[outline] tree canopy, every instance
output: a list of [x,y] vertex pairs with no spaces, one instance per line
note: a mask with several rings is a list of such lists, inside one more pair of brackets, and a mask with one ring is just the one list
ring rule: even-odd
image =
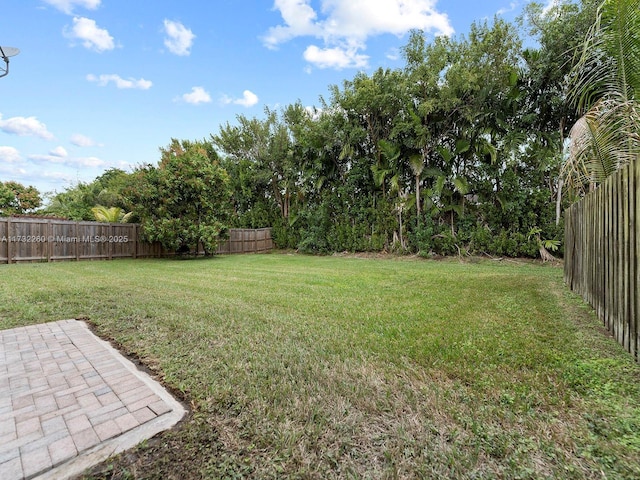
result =
[[[537,256],[541,245],[558,246],[563,233],[561,210],[594,181],[597,168],[581,159],[588,157],[617,167],[637,154],[638,141],[638,0],[560,0],[551,6],[530,2],[517,23],[509,23],[500,18],[474,23],[466,36],[429,38],[421,31],[412,31],[403,50],[404,68],[362,72],[331,87],[317,108],[307,108],[299,102],[276,109],[266,108],[262,117],[240,115],[203,141],[175,140],[161,151],[159,165],[143,165],[131,174],[112,169],[89,184],[80,184],[54,196],[45,211],[75,219],[91,219],[96,208],[128,211],[143,224],[146,238],[176,250],[194,250],[199,243],[213,253],[217,235],[229,227],[272,227],[277,246],[311,252],[394,250],[428,255],[470,252],[514,256]],[[595,151],[612,153],[606,162],[590,154]],[[573,142],[570,156],[564,151],[568,136]],[[564,181],[569,183],[571,195],[563,198]]]
[[174,138],[169,146],[161,149],[161,160],[158,166],[148,165],[140,167],[133,173],[133,183],[124,193],[127,202],[131,207],[133,214],[141,223],[143,239],[152,242],[159,242],[167,249],[185,253],[197,251],[199,244],[203,247],[205,254],[215,253],[220,236],[227,228],[231,211],[230,204],[231,195],[228,174],[219,164],[215,151],[206,142],[179,141]]
[[96,220],[92,209],[99,205],[108,208],[119,208],[125,211],[126,207],[122,194],[130,180],[130,174],[120,169],[113,168],[106,171],[90,183],[81,182],[74,186],[68,188],[64,191],[52,195],[47,206],[41,211],[45,214],[79,221],[83,220],[88,221]]
[[42,205],[42,199],[37,189],[32,186],[25,186],[18,182],[12,181],[0,182],[0,216],[8,216],[18,214],[32,213]]

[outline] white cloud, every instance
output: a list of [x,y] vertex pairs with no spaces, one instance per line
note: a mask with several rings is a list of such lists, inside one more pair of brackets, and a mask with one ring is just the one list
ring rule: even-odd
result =
[[67,160],[59,156],[50,154],[46,155],[42,154],[33,154],[28,156],[29,160],[39,162],[47,162],[61,164],[66,164]]
[[246,107],[250,107],[255,105],[258,103],[259,99],[257,95],[252,92],[246,89],[243,93],[243,97],[240,99],[236,99],[235,103]]
[[69,162],[73,165],[88,167],[98,167],[106,165],[106,162],[101,159],[97,157],[83,157],[72,159],[72,162]]
[[63,34],[68,38],[81,40],[84,47],[88,49],[100,52],[111,50],[115,48],[114,40],[107,30],[97,26],[95,20],[82,17],[73,17],[73,27],[65,27]]
[[419,29],[439,35],[450,35],[454,32],[447,15],[436,10],[436,0],[321,0],[319,10],[323,15],[322,19],[311,5],[311,0],[275,0],[274,9],[279,10],[284,23],[269,29],[263,40],[267,48],[275,48],[280,44],[297,37],[312,37],[323,40],[324,45],[320,47],[312,45],[305,50],[305,60],[322,68],[343,68],[348,67],[359,68],[366,63],[367,57],[358,52],[366,48],[367,38],[378,35],[389,34],[400,36],[413,29]]
[[190,93],[183,94],[180,98],[184,102],[195,105],[202,103],[211,103],[211,97],[209,93],[202,87],[196,86],[198,87],[193,87]]
[[510,12],[514,11],[518,6],[518,2],[511,2],[509,6],[510,7],[504,7],[500,9],[495,13],[498,15],[503,15]]
[[36,136],[46,140],[52,140],[55,136],[49,132],[45,124],[39,121],[35,116],[29,117],[13,117],[3,121],[0,113],[0,130],[4,131],[4,132],[21,136]]
[[258,96],[249,90],[244,90],[242,97],[234,99],[225,95],[221,100],[223,104],[235,104],[243,106],[248,108],[253,106],[257,104],[259,100]]
[[142,78],[138,79],[130,78],[125,80],[116,74],[104,74],[97,76],[89,73],[86,78],[88,81],[97,83],[100,86],[106,86],[112,81],[118,89],[137,89],[146,90],[152,87],[153,83]]
[[88,137],[81,134],[73,134],[70,140],[72,144],[81,147],[89,147],[96,146],[97,144],[94,140]]
[[343,69],[344,68],[362,68],[367,66],[369,56],[358,54],[356,48],[344,49],[340,47],[328,48],[320,48],[314,45],[310,45],[305,51],[303,56],[306,61],[322,69],[327,68]]
[[68,152],[67,151],[64,147],[60,146],[58,146],[49,152],[49,155],[57,157],[64,158],[68,156]]
[[101,5],[101,0],[42,0],[46,3],[67,14],[72,14],[74,7],[77,6],[91,10],[97,9]]
[[543,8],[543,14],[545,14],[545,15],[550,12],[553,8],[558,6],[559,4],[559,0],[548,0]]
[[401,54],[399,49],[395,48],[391,48],[387,53],[386,56],[389,60],[396,61],[401,58]]
[[167,36],[164,41],[164,45],[168,48],[171,53],[182,56],[186,56],[190,55],[190,49],[192,46],[195,35],[191,30],[185,27],[182,23],[165,19],[164,24],[165,33]]
[[274,10],[279,10],[283,19],[286,24],[270,28],[267,35],[263,39],[267,47],[274,48],[279,44],[299,36],[317,36],[322,34],[322,27],[316,22],[317,14],[311,6],[308,0],[275,0],[274,5]]
[[67,173],[57,172],[43,172],[42,175],[43,178],[48,178],[57,179],[68,180],[70,183],[72,179]]
[[63,157],[51,153],[48,155],[38,155],[40,154],[29,155],[28,159],[37,162],[51,163],[63,165],[67,167],[77,168],[78,167],[98,167],[105,166],[106,162],[96,157]]
[[6,164],[0,163],[0,172],[2,175],[2,177],[9,178],[13,180],[21,180],[27,176],[28,172],[27,170],[21,167],[14,164]]
[[0,161],[11,163],[21,162],[21,157],[19,152],[16,148],[8,146],[0,146]]

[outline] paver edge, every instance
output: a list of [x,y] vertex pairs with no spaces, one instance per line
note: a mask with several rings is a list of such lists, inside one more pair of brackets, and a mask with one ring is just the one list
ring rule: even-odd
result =
[[109,343],[96,335],[83,320],[62,320],[60,323],[64,331],[68,325],[79,325],[97,342],[111,353],[128,371],[139,379],[169,406],[171,410],[123,434],[103,442],[75,457],[35,477],[34,480],[63,480],[77,475],[114,455],[134,447],[143,441],[152,437],[176,425],[186,414],[186,408],[147,373],[137,368],[135,364]]

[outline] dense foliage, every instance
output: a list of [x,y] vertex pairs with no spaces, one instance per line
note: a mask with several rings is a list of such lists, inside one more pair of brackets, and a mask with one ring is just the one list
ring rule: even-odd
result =
[[40,194],[36,188],[32,186],[25,186],[18,182],[12,181],[0,182],[0,216],[6,216],[29,213],[41,206],[42,202]]
[[228,226],[230,195],[228,174],[218,165],[216,153],[205,144],[201,142],[180,141],[173,139],[171,144],[166,148],[161,149],[161,160],[158,166],[147,165],[139,168],[134,172],[131,187],[124,191],[127,202],[132,206],[133,215],[140,221],[142,228],[142,238],[150,242],[159,242],[167,249],[183,253],[195,252],[200,244],[207,255],[215,253],[220,236]]
[[108,208],[118,208],[126,211],[126,206],[122,194],[130,182],[130,174],[120,169],[113,168],[106,171],[90,183],[80,183],[52,196],[49,203],[43,210],[44,214],[66,218],[77,221],[91,221],[96,220],[93,208],[99,205]]
[[[237,117],[236,122],[223,125],[209,139],[195,142],[173,140],[170,148],[162,149],[159,167],[146,166],[131,174],[112,169],[90,184],[82,184],[54,196],[46,212],[74,219],[93,219],[92,209],[98,205],[132,211],[144,222],[148,238],[163,241],[167,247],[188,249],[228,227],[273,227],[273,237],[279,247],[317,253],[341,251],[381,251],[416,252],[423,255],[477,253],[505,256],[538,256],[541,245],[558,245],[562,237],[562,211],[573,198],[563,198],[560,170],[566,161],[566,141],[571,128],[582,115],[581,105],[569,100],[570,87],[580,69],[589,68],[580,53],[593,34],[599,10],[597,0],[558,1],[550,8],[530,2],[517,24],[497,19],[473,24],[466,36],[429,39],[420,31],[412,32],[403,51],[405,67],[357,73],[352,79],[330,87],[328,97],[320,99],[320,108],[306,108],[299,102],[278,110],[266,109],[262,118]],[[609,3],[632,3],[638,0],[609,0]]]
[[235,125],[225,125],[210,140],[224,153],[226,169],[233,173],[237,224],[244,226],[274,226],[274,237],[280,246],[315,252],[389,250],[427,254],[484,253],[513,256],[537,256],[541,240],[557,242],[562,236],[561,210],[564,205],[559,178],[565,138],[579,114],[566,100],[567,78],[573,64],[573,51],[579,47],[596,14],[593,0],[579,5],[562,1],[547,12],[540,5],[530,4],[522,21],[539,42],[539,48],[523,49],[517,27],[499,19],[472,25],[467,37],[428,40],[421,31],[412,33],[404,50],[405,66],[402,70],[379,69],[371,74],[362,73],[332,88],[317,110],[304,109],[300,103],[285,107],[279,112],[267,111],[264,120],[239,116]]

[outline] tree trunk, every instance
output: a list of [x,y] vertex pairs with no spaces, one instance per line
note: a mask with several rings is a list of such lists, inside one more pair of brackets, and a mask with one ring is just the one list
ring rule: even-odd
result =
[[420,206],[420,179],[419,175],[416,175],[416,202],[417,220],[417,224],[419,228],[420,226],[421,211]]
[[556,225],[559,225],[561,216],[562,191],[563,187],[563,183],[564,183],[562,178],[560,178],[558,182],[558,188],[556,202]]
[[539,251],[543,262],[552,261],[557,261],[557,258],[552,255],[543,245],[539,245]]

